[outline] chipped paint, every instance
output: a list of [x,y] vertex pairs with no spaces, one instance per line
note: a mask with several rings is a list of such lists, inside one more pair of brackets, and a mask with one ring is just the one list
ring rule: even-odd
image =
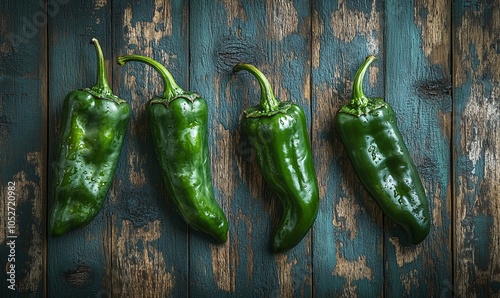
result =
[[[136,228],[131,221],[125,220],[121,220],[121,226],[112,224],[113,247],[111,275],[111,285],[113,294],[119,296],[156,297],[171,297],[175,286],[175,280],[174,276],[175,268],[167,265],[164,259],[161,247],[158,247],[158,241],[162,233],[161,222],[156,220],[141,228]],[[116,222],[116,216],[113,216],[113,222]]]
[[[123,16],[123,25],[125,36],[128,40],[128,45],[147,45],[151,42],[158,44],[163,37],[172,35],[172,6],[170,0],[154,0],[154,13],[151,22],[141,21],[134,22],[132,8],[130,5],[125,8]],[[153,47],[146,47],[142,54],[146,56],[153,57]]]
[[[21,234],[30,233],[29,237],[30,241],[27,250],[27,269],[20,278],[18,285],[18,290],[22,292],[27,292],[36,291],[43,278],[43,244],[41,232],[42,228],[42,220],[44,213],[41,190],[40,184],[28,179],[25,171],[20,171],[13,176],[12,181],[16,181],[16,208],[18,211],[21,205],[31,203],[31,226],[29,230],[17,231]],[[26,156],[27,162],[34,167],[36,175],[41,182],[41,169],[43,164],[40,152],[29,152]],[[18,215],[16,225],[18,230],[22,224]]]
[[135,152],[130,152],[128,156],[129,158],[129,180],[133,186],[137,186],[139,187],[144,186],[147,182],[146,180],[147,178],[144,172],[144,168],[146,167],[142,166],[149,161],[145,160],[144,156],[140,156]]
[[215,179],[216,186],[225,200],[224,204],[219,200],[226,213],[229,209],[230,205],[228,200],[234,197],[235,185],[232,174],[233,174],[233,155],[234,157],[233,138],[229,130],[225,129],[223,125],[219,123],[214,132],[215,148],[211,150],[211,162],[213,170],[212,172]]
[[106,6],[107,4],[107,0],[94,0],[94,10],[97,10],[102,8]]
[[295,258],[288,260],[290,258],[285,254],[279,254],[275,257],[278,268],[278,279],[280,290],[280,297],[295,297],[294,288],[294,281],[292,277],[292,272],[293,266],[297,265],[297,259]]
[[321,38],[324,32],[324,23],[319,14],[317,10],[313,10],[313,14],[311,24],[312,40],[311,47],[312,45],[311,54],[312,67],[316,69],[320,67],[321,47]]
[[401,267],[405,265],[416,261],[421,254],[422,250],[422,246],[421,245],[417,246],[404,246],[399,243],[399,238],[397,237],[390,237],[389,240],[394,246],[395,251],[395,255],[396,261],[398,266]]
[[447,28],[450,18],[450,9],[448,1],[438,1],[416,0],[414,11],[414,16],[417,26],[421,29],[422,39],[422,49],[425,56],[430,60],[431,64],[440,64],[443,69],[443,73],[448,74],[449,70],[450,35],[450,28]]
[[[450,209],[448,206],[444,209],[442,197],[449,198],[448,194],[450,193],[450,189],[443,195],[442,192],[442,188],[440,184],[438,184],[435,189],[432,200],[433,206],[432,211],[431,209],[432,215],[432,225],[434,229],[442,228],[443,224],[443,212],[447,212],[445,211]],[[430,189],[434,189],[433,187],[428,188]],[[452,186],[448,185],[449,188]],[[448,202],[449,200],[445,201]]]
[[338,4],[338,9],[331,14],[331,20],[332,31],[335,37],[343,41],[348,43],[352,42],[357,35],[365,36],[367,41],[366,45],[369,53],[376,54],[380,48],[380,45],[382,33],[381,17],[379,11],[378,13],[376,5],[377,1],[373,0],[371,11],[369,15],[361,11],[348,9],[347,5],[344,0],[340,0]]
[[[461,26],[457,27],[455,31],[456,47],[457,50],[453,52],[456,63],[453,64],[454,82],[454,87],[459,87],[466,83],[469,78],[477,82],[483,80],[482,75],[491,73],[493,81],[500,82],[500,43],[498,39],[498,33],[500,30],[500,9],[494,9],[491,18],[491,25],[484,26],[483,16],[485,15],[484,8],[487,5],[481,5],[481,11],[466,10],[460,22]],[[494,6],[499,4],[491,4]]]
[[268,38],[280,41],[287,37],[289,35],[297,32],[298,28],[298,12],[294,6],[292,1],[286,1],[282,0],[278,1],[274,0],[266,0],[266,32]]
[[361,255],[356,258],[352,260],[346,259],[341,252],[341,248],[345,246],[341,242],[337,241],[336,246],[336,264],[334,269],[331,275],[343,277],[346,279],[346,288],[349,289],[349,294],[355,294],[355,287],[354,282],[364,279],[371,280],[373,279],[373,272],[371,268],[367,266],[366,256]]
[[342,230],[350,231],[350,239],[353,240],[357,237],[357,231],[358,223],[357,225],[356,215],[361,209],[359,205],[350,197],[340,197],[335,205],[335,209],[332,224]]
[[231,257],[232,253],[231,245],[230,236],[228,236],[228,241],[222,245],[210,244],[211,253],[212,259],[212,272],[214,281],[217,285],[219,289],[228,292],[234,292],[236,289],[236,277],[233,271],[230,269],[236,267],[233,263],[236,259]]
[[[234,227],[241,227],[244,222],[243,228],[236,229],[237,236],[234,242],[236,247],[234,249],[235,252],[241,252],[238,246],[239,243],[243,243],[244,255],[243,259],[247,261],[247,274],[248,280],[252,280],[253,276],[254,268],[254,253],[252,245],[253,221],[245,214],[239,211],[236,217]],[[237,268],[239,264],[239,256],[237,253],[234,258],[235,260],[235,268]],[[243,235],[240,235],[240,231]]]
[[240,0],[222,0],[227,16],[227,25],[228,27],[232,27],[235,19],[239,19],[243,21],[247,21],[247,15],[244,7]]
[[416,268],[408,272],[403,273],[400,278],[402,284],[404,288],[404,292],[405,296],[411,296],[416,292],[419,287],[421,283],[418,278],[420,274],[420,270]]
[[[500,193],[498,163],[500,159],[500,124],[498,120],[500,109],[495,98],[500,98],[500,88],[498,84],[488,90],[484,84],[475,82],[470,85],[470,96],[463,111],[460,126],[461,135],[460,152],[464,153],[468,165],[458,172],[458,186],[456,190],[457,204],[456,258],[457,274],[460,278],[458,285],[458,293],[479,293],[470,283],[474,280],[476,285],[489,286],[490,282],[500,282],[500,274],[492,274],[492,272],[500,272],[499,252],[500,242],[500,200],[497,193]],[[486,264],[481,260],[491,260]],[[486,119],[479,122],[478,119]],[[480,234],[489,236],[479,236]]]

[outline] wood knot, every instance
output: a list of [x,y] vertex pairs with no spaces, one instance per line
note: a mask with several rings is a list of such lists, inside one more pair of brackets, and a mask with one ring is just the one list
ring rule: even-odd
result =
[[89,267],[85,265],[80,265],[75,268],[64,272],[63,276],[66,282],[72,286],[77,287],[81,287],[86,284],[90,282],[92,279],[92,269]]
[[215,54],[216,64],[218,69],[224,71],[231,72],[234,65],[240,62],[255,64],[255,63],[260,55],[260,49],[256,43],[242,38],[230,36],[229,37],[225,37],[220,40],[218,46],[216,47]]
[[434,100],[442,100],[451,96],[451,85],[449,81],[441,80],[435,81],[428,81],[420,82],[417,86],[417,91],[420,97],[425,99]]

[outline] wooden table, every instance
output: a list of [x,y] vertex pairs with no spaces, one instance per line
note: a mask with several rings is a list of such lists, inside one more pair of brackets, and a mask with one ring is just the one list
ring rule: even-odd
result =
[[[497,166],[500,155],[500,0],[315,1],[176,1],[77,1],[61,0],[17,1],[7,0],[0,3],[0,187],[0,232],[1,294],[24,294],[31,297],[150,297],[181,296],[204,297],[352,296],[368,297],[500,297],[500,170]],[[95,85],[95,52],[89,41],[93,36],[99,39],[103,47],[113,91],[132,105],[132,116],[116,175],[103,210],[90,225],[58,238],[47,237],[46,227],[63,99],[70,90]],[[219,247],[207,237],[188,228],[176,212],[165,192],[143,108],[147,100],[163,91],[161,80],[152,69],[136,63],[121,67],[115,62],[118,55],[135,53],[153,57],[168,67],[181,87],[201,93],[209,102],[209,133],[212,170],[216,196],[230,220],[229,242]],[[370,69],[364,84],[367,96],[384,96],[398,114],[397,121],[419,171],[430,202],[433,225],[429,237],[419,246],[410,245],[403,230],[388,220],[360,184],[332,122],[336,111],[349,99],[355,70],[369,53],[379,58]],[[319,215],[310,234],[296,247],[283,255],[270,252],[269,241],[280,214],[280,204],[265,184],[239,123],[242,110],[258,102],[259,87],[249,74],[232,75],[231,68],[238,61],[252,62],[268,76],[278,99],[296,101],[306,112],[321,197]],[[9,289],[10,265],[14,265],[15,292]],[[9,223],[10,202],[15,202],[15,224]],[[13,252],[16,261],[7,260]]]

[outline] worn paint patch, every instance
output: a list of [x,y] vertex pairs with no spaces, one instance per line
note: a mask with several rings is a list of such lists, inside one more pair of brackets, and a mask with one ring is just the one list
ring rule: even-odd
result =
[[[485,11],[487,4],[482,4],[480,11],[466,10],[461,20],[461,26],[457,27],[455,37],[456,51],[454,51],[454,72],[454,86],[457,87],[461,86],[467,82],[468,78],[478,81],[482,80],[481,76],[488,74],[492,75],[492,80],[498,83],[500,79],[500,42],[498,38],[498,32],[500,32],[500,9],[493,9],[492,16],[489,24],[484,24],[485,20]],[[500,5],[499,0],[490,6],[496,8]]]
[[[121,226],[112,224],[113,247],[111,275],[111,282],[112,292],[116,295],[120,296],[155,297],[171,297],[175,286],[174,268],[167,266],[162,253],[163,248],[158,246],[158,240],[162,232],[160,220],[156,220],[141,228],[136,228],[131,221],[125,220],[121,220]],[[116,216],[113,216],[113,222],[116,222]]]
[[320,16],[317,10],[313,10],[312,13],[311,29],[312,35],[312,40],[311,47],[312,45],[311,54],[312,67],[316,69],[320,67],[321,47],[321,38],[324,32],[324,22]]
[[359,205],[350,197],[343,197],[338,199],[335,208],[333,220],[333,225],[341,230],[345,230],[350,232],[350,239],[353,240],[356,238],[358,225],[357,224],[356,215],[361,209]]
[[146,161],[144,156],[139,156],[137,152],[136,152],[131,151],[129,155],[129,180],[132,184],[134,186],[144,186],[146,183],[146,178],[147,178],[144,172],[144,165],[145,165],[147,161]]
[[[154,13],[151,22],[145,21],[134,21],[132,8],[130,5],[125,8],[123,16],[123,25],[129,45],[148,45],[150,41],[158,44],[163,37],[172,35],[172,5],[170,0],[154,0]],[[153,47],[146,47],[143,55],[151,57],[152,55]]]
[[[332,174],[331,171],[331,163],[334,159],[334,151],[332,151],[334,139],[332,134],[333,130],[333,121],[338,107],[334,104],[339,101],[333,100],[333,99],[338,97],[338,91],[329,84],[327,83],[320,83],[322,84],[312,86],[314,87],[313,94],[316,94],[317,105],[322,107],[315,110],[312,125],[312,131],[323,132],[313,134],[312,142],[311,143],[314,151],[314,155],[316,162],[316,169],[319,191],[319,195],[320,199],[324,198],[328,192],[328,181]],[[324,134],[327,137],[319,137]]]
[[280,297],[295,297],[294,288],[295,288],[294,283],[292,272],[293,266],[295,266],[298,262],[296,258],[290,260],[286,254],[279,254],[275,257],[278,267],[278,281],[280,289]]
[[420,274],[420,273],[419,269],[413,269],[413,270],[403,273],[400,278],[402,284],[404,288],[404,292],[405,296],[410,296],[417,291],[420,286],[422,282],[419,278]]
[[21,181],[23,181],[20,186],[27,191],[26,186],[30,187],[32,192],[32,196],[26,195],[26,197],[31,204],[31,228],[29,231],[31,234],[28,251],[28,256],[29,258],[26,275],[21,281],[19,285],[19,290],[23,292],[35,292],[38,288],[39,284],[43,278],[43,265],[44,251],[42,236],[43,227],[42,226],[42,220],[45,214],[43,199],[41,189],[43,159],[41,152],[29,152],[26,157],[27,162],[34,167],[36,177],[38,177],[39,183],[25,180],[25,176],[21,174]]
[[352,42],[357,35],[361,35],[366,37],[367,43],[366,43],[369,53],[376,53],[380,47],[382,32],[381,17],[379,12],[377,11],[376,6],[377,1],[373,0],[370,14],[356,10],[350,10],[344,0],[340,0],[338,4],[338,9],[331,13],[331,20],[332,31],[335,37],[343,41],[348,43]]
[[[239,266],[240,259],[238,254],[243,253],[243,258],[247,263],[247,276],[250,281],[253,277],[254,267],[254,253],[252,244],[253,222],[250,217],[240,211],[239,211],[235,218],[235,222],[234,226],[239,228],[235,231],[237,236],[235,240],[233,241],[235,245],[234,251],[239,253],[234,257],[235,261],[235,266]],[[239,242],[243,244],[242,247],[238,247]]]
[[422,49],[425,56],[430,60],[431,64],[440,64],[445,74],[449,74],[449,55],[451,46],[450,45],[450,32],[449,28],[450,20],[450,9],[448,1],[438,1],[416,0],[414,11],[414,16],[417,26],[421,29],[422,39]]
[[215,181],[217,187],[220,191],[225,200],[223,207],[226,211],[229,210],[229,199],[233,198],[236,184],[234,180],[233,171],[233,154],[234,150],[233,145],[233,138],[230,131],[226,129],[219,123],[214,131],[216,148],[211,152],[211,163],[214,169],[213,174]]
[[[10,181],[15,182],[16,210],[16,234],[30,240],[29,243],[23,243],[28,246],[21,248],[27,251],[27,269],[18,278],[18,290],[22,292],[32,292],[36,291],[43,277],[43,256],[42,225],[42,218],[45,212],[40,191],[41,187],[39,183],[28,179],[26,172],[23,170],[14,175]],[[42,161],[40,152],[32,152],[27,154],[26,158],[29,164],[34,166],[36,175],[40,178]],[[21,221],[20,206],[25,204],[30,204],[31,214],[29,215],[31,224],[28,228]],[[5,230],[7,217],[1,216],[0,222],[2,226],[0,232],[0,243],[4,244],[6,232]],[[5,207],[8,205],[4,201],[0,208],[1,215],[6,214]],[[7,190],[7,186],[2,188],[2,198],[7,198],[5,194]]]
[[409,263],[415,262],[421,253],[422,251],[422,246],[404,246],[399,243],[399,238],[395,237],[390,237],[389,240],[394,246],[395,251],[395,255],[396,261],[399,267],[401,267]]
[[97,10],[102,8],[106,6],[107,4],[107,0],[94,0],[94,10]]
[[298,28],[298,13],[292,1],[278,0],[266,0],[266,32],[268,38],[280,41],[289,35],[297,32]]
[[333,275],[342,277],[346,279],[346,283],[344,291],[348,291],[349,296],[356,295],[356,287],[354,282],[364,279],[373,280],[373,271],[368,265],[366,260],[366,256],[362,255],[353,260],[347,260],[341,252],[341,248],[344,246],[341,242],[337,241],[336,246],[336,264],[332,274]]
[[[463,112],[460,126],[461,136],[460,147],[465,156],[467,166],[462,165],[464,171],[459,172],[457,192],[457,228],[457,249],[458,271],[460,275],[459,292],[470,292],[470,281],[474,280],[479,285],[487,285],[491,282],[500,282],[500,274],[492,274],[492,272],[500,272],[500,249],[500,220],[498,216],[500,212],[500,200],[497,193],[500,193],[498,163],[500,159],[500,124],[498,117],[500,110],[496,99],[500,98],[500,86],[489,87],[482,83],[473,82],[471,86],[470,95],[468,102]],[[481,222],[481,218],[488,219]],[[479,238],[479,234],[488,236],[483,236]]]
[[239,19],[243,21],[247,21],[247,15],[244,7],[240,0],[222,0],[226,13],[227,17],[227,25],[228,27],[232,27],[235,19]]
[[232,257],[233,252],[230,244],[231,242],[228,236],[228,241],[222,245],[210,244],[211,253],[212,259],[212,272],[214,280],[218,287],[220,289],[227,292],[234,292],[236,289],[236,275],[232,272],[231,268],[235,268],[235,258]]

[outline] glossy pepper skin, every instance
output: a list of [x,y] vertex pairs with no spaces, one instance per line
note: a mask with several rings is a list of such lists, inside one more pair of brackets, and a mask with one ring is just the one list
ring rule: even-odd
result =
[[97,55],[97,83],[95,87],[72,91],[66,96],[63,104],[59,151],[57,157],[55,177],[54,199],[50,214],[50,232],[52,236],[58,236],[88,224],[98,213],[102,207],[113,179],[130,116],[130,106],[126,101],[113,95],[106,79],[106,73],[103,54],[97,39],[92,39]]
[[217,242],[222,243],[227,242],[228,224],[225,214],[215,199],[213,189],[210,167],[207,126],[208,122],[208,108],[206,100],[195,93],[185,91],[178,86],[166,68],[155,60],[139,55],[127,55],[118,58],[118,62],[121,66],[130,61],[142,62],[154,68],[162,76],[165,86],[163,97],[155,97],[147,102],[147,113],[148,121],[155,146],[155,151],[162,170],[164,183],[179,212],[187,224],[192,228],[206,233],[214,237]]
[[298,105],[287,102],[280,102],[275,98],[269,82],[265,76],[253,65],[240,63],[233,68],[234,72],[245,70],[251,73],[258,80],[261,90],[260,104],[249,108],[244,112],[242,123],[250,144],[255,150],[259,167],[266,182],[277,195],[283,206],[283,212],[273,238],[272,247],[275,252],[285,252],[296,246],[305,236],[313,225],[317,215],[319,203],[319,193],[316,175],[314,167],[304,112]]
[[370,64],[377,59],[373,56],[368,56],[357,72],[353,85],[353,92],[350,102],[341,108],[335,119],[335,124],[359,178],[363,185],[377,202],[387,216],[406,230],[412,243],[419,244],[427,237],[430,229],[430,216],[427,198],[418,173],[397,126],[395,113],[388,103],[381,98],[367,98],[362,91],[362,83],[364,75]]

